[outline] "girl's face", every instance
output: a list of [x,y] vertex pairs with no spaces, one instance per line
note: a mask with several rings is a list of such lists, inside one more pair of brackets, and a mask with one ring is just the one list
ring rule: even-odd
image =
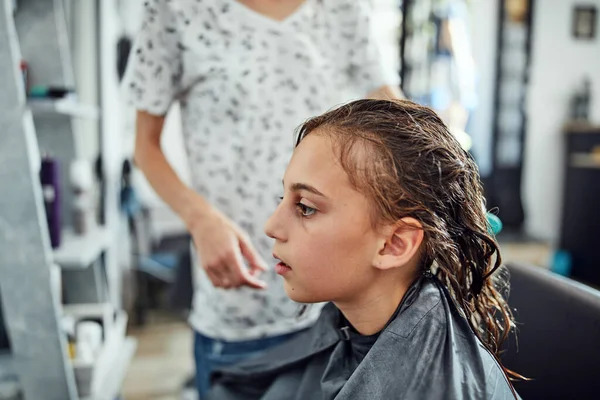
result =
[[376,279],[377,271],[373,264],[385,240],[372,226],[370,216],[370,203],[366,197],[352,188],[346,173],[340,165],[331,140],[327,135],[312,133],[303,140],[295,150],[284,177],[284,195],[282,201],[267,223],[265,228],[267,235],[275,239],[274,257],[282,261],[276,268],[278,273],[284,277],[286,292],[292,300],[305,303],[332,301],[351,301]]

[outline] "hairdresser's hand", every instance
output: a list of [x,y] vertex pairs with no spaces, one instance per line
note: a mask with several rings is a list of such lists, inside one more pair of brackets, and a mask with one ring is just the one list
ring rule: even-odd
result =
[[[211,208],[209,211],[205,210],[193,217],[187,224],[199,256],[201,264],[215,287],[226,288],[234,288],[245,286],[257,289],[266,289],[266,283],[258,279],[258,275],[267,269],[266,263],[262,260],[243,231],[216,209]],[[248,262],[248,267],[243,263],[245,258]]]

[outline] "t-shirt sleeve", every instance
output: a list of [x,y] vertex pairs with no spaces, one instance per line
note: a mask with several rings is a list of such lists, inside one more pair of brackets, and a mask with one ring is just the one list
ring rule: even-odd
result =
[[352,0],[352,5],[347,8],[352,15],[350,17],[356,23],[352,26],[354,33],[350,36],[346,36],[352,38],[348,51],[349,66],[347,70],[352,86],[362,94],[366,95],[375,90],[387,85],[394,86],[399,85],[400,81],[399,73],[392,64],[383,62],[381,50],[381,46],[374,31],[372,7],[369,0]]
[[182,48],[176,16],[166,0],[145,2],[141,27],[135,41],[129,59],[127,69],[122,86],[127,102],[139,110],[143,110],[156,115],[164,115],[179,92],[183,70],[182,63]]

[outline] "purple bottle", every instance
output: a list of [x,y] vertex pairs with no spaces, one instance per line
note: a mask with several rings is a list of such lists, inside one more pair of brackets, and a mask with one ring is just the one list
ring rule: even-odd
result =
[[60,178],[58,161],[48,156],[43,156],[41,165],[40,176],[48,226],[52,248],[58,248],[61,243],[61,223],[60,200]]

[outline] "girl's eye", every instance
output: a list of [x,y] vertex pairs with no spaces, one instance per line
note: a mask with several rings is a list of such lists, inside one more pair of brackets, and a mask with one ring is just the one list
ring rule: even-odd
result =
[[302,203],[297,203],[297,208],[302,216],[305,217],[309,217],[316,213],[317,210]]

